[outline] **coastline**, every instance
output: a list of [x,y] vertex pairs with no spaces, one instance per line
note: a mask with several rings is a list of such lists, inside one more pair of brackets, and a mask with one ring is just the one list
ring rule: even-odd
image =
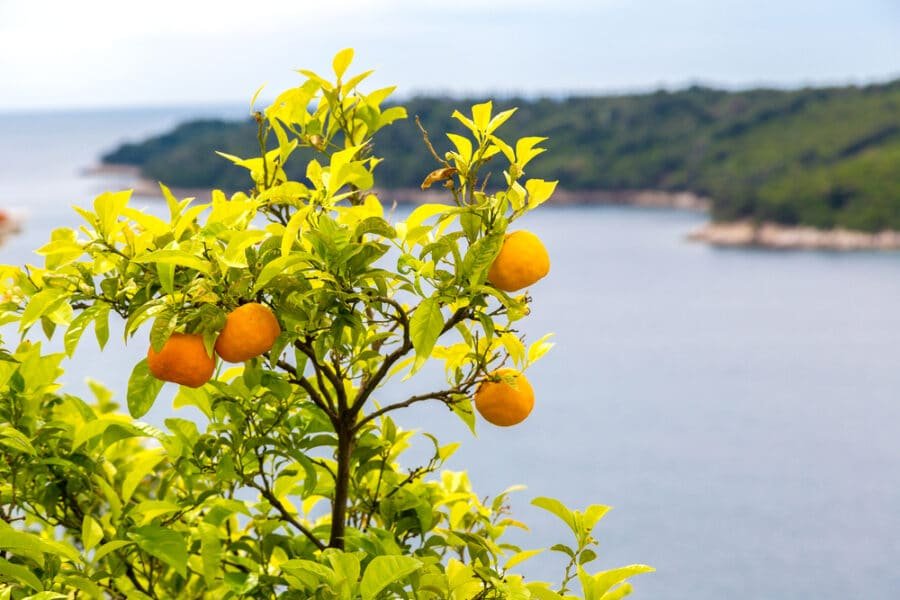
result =
[[[667,208],[700,212],[707,212],[711,205],[711,200],[689,192],[670,192],[655,190],[573,190],[557,189],[548,203],[555,205],[605,205],[634,206],[652,208]],[[81,173],[86,176],[126,178],[132,181],[129,185],[137,195],[152,197],[162,197],[158,184],[141,176],[139,167],[129,165],[101,164],[84,169]],[[371,190],[387,203],[396,203],[402,205],[415,205],[429,203],[439,203],[447,200],[447,194],[440,189],[423,190],[416,188],[376,189]],[[198,197],[210,195],[211,188],[183,188],[169,186],[175,195],[183,197],[193,196]]]
[[786,226],[770,222],[756,223],[745,221],[738,222],[710,222],[689,234],[688,239],[719,247],[754,247],[778,250],[884,251],[893,251],[900,250],[900,231],[885,231],[874,233],[838,228],[826,230],[805,226]]
[[[880,251],[900,251],[900,231],[885,231],[874,233],[839,228],[827,230],[806,226],[787,226],[770,222],[756,223],[748,221],[716,222],[712,221],[687,234],[688,240],[707,244],[714,247],[763,248],[779,250]],[[560,206],[590,205],[609,206],[628,206],[669,209],[708,213],[712,203],[710,199],[690,192],[671,192],[656,190],[574,190],[558,189],[548,204]],[[158,184],[141,176],[139,167],[127,165],[101,164],[82,170],[85,176],[127,178],[136,195],[151,197],[163,197]],[[388,203],[411,205],[446,201],[446,195],[440,190],[422,190],[414,188],[372,190]],[[201,197],[209,195],[210,188],[172,188],[172,192],[179,197]]]

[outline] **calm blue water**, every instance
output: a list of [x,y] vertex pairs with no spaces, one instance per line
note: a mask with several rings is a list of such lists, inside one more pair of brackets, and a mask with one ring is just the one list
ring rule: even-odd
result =
[[[521,426],[507,430],[481,426],[475,439],[441,406],[421,406],[399,417],[404,426],[436,431],[442,439],[464,441],[450,468],[468,468],[477,491],[490,495],[519,482],[530,487],[512,497],[514,513],[534,527],[515,539],[530,548],[568,540],[554,519],[527,505],[532,496],[552,494],[575,506],[601,502],[615,507],[598,527],[601,568],[638,561],[654,565],[659,572],[635,580],[636,598],[678,600],[761,599],[895,599],[900,590],[900,255],[722,251],[684,242],[684,237],[703,217],[675,212],[602,208],[543,209],[524,224],[543,238],[554,260],[550,278],[534,288],[533,316],[523,327],[533,340],[548,331],[556,332],[557,347],[528,373],[538,397],[534,414]],[[70,204],[87,204],[99,190],[128,183],[78,176],[102,150],[209,110],[161,110],[42,116],[0,116],[0,205],[28,207],[26,232],[0,249],[0,263],[35,262],[29,251],[43,244],[52,228],[76,223]],[[102,355],[84,341],[85,353],[69,363],[66,381],[80,393],[87,373],[110,385],[122,399],[131,366],[146,349],[142,342],[123,347],[115,337]],[[559,561],[546,555],[532,560],[529,574],[558,580]],[[161,400],[149,418],[160,421],[170,410]],[[402,391],[393,387],[382,394],[383,401]]]

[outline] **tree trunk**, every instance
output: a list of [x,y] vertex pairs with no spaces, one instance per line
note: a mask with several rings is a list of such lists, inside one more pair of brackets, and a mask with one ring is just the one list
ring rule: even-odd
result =
[[332,526],[329,547],[343,550],[347,514],[347,506],[352,453],[354,439],[349,427],[342,427],[337,432],[338,437],[336,482],[332,510]]

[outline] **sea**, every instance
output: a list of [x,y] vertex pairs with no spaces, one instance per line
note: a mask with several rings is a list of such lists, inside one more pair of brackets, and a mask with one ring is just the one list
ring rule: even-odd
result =
[[[446,468],[467,471],[476,492],[487,497],[519,483],[528,487],[511,495],[511,514],[531,527],[511,534],[510,541],[530,549],[573,541],[562,521],[530,504],[532,497],[553,496],[578,509],[596,503],[614,507],[596,527],[598,559],[587,566],[593,571],[634,563],[651,564],[657,572],[634,578],[634,598],[673,600],[759,599],[886,600],[900,599],[900,253],[791,252],[713,248],[686,241],[686,235],[705,221],[705,215],[669,210],[599,206],[549,207],[532,213],[520,223],[543,238],[553,261],[550,275],[532,289],[532,314],[520,327],[531,340],[553,331],[555,348],[527,372],[538,398],[529,420],[511,429],[479,423],[476,437],[442,405],[421,404],[396,416],[402,427],[433,432],[444,442],[462,442]],[[241,117],[241,107],[195,107],[0,114],[0,206],[23,217],[23,231],[0,246],[0,264],[40,264],[33,250],[44,244],[55,227],[79,225],[72,205],[86,206],[105,189],[123,189],[132,184],[127,176],[85,176],[104,150],[166,130],[184,119],[205,116]],[[129,372],[146,351],[145,332],[125,344],[119,323],[105,352],[86,336],[76,357],[64,363],[66,391],[88,396],[87,377],[108,385],[123,404]],[[559,553],[544,552],[521,567],[530,580],[560,581],[565,560]],[[172,409],[169,385],[145,419],[158,424],[169,415],[194,418],[188,409]],[[381,392],[382,403],[402,398],[409,387],[394,384]],[[162,213],[160,199],[136,196],[133,204]],[[411,452],[409,466],[427,454],[421,441]],[[2,331],[6,344],[15,344],[17,333],[7,327]]]

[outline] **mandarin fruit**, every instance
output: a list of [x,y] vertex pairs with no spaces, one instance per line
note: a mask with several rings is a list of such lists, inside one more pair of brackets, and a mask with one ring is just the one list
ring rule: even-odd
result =
[[232,311],[227,315],[226,323],[218,337],[214,349],[223,360],[234,363],[242,362],[261,355],[270,350],[281,331],[277,318],[269,308],[259,303],[249,303],[241,306]]
[[533,409],[534,403],[534,392],[527,378],[521,373],[513,369],[500,369],[490,374],[491,379],[482,383],[475,393],[475,407],[484,419],[495,425],[502,426],[510,426],[515,425],[525,420]]
[[525,230],[520,230],[509,234],[505,237],[501,250],[489,268],[487,279],[494,286],[506,292],[513,292],[532,285],[549,273],[550,265],[549,254],[539,238],[534,234]]
[[147,364],[150,372],[158,379],[194,388],[202,386],[211,378],[215,368],[215,359],[207,353],[202,336],[195,334],[173,333],[158,353],[151,346],[148,350],[147,357]]

